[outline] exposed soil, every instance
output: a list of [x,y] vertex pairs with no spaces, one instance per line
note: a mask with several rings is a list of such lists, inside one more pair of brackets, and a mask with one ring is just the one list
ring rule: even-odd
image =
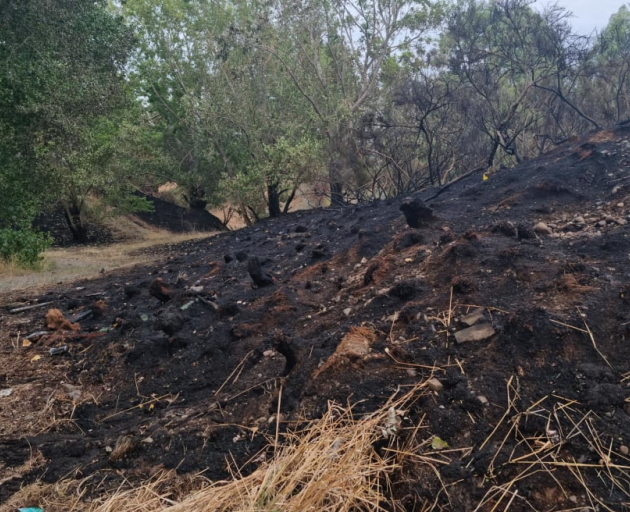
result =
[[[27,482],[96,475],[101,486],[121,484],[122,475],[135,484],[163,466],[182,473],[204,471],[209,479],[225,478],[228,459],[252,472],[273,430],[281,382],[282,429],[293,422],[320,417],[329,400],[356,403],[355,415],[374,410],[396,391],[433,376],[435,392],[418,400],[407,415],[412,434],[422,440],[436,435],[451,448],[431,454],[440,476],[419,466],[404,467],[391,493],[400,510],[419,510],[436,501],[444,510],[471,511],[494,487],[513,481],[510,510],[625,510],[630,498],[624,467],[629,466],[630,426],[630,236],[630,131],[595,132],[515,169],[500,170],[485,181],[478,174],[458,182],[428,204],[434,210],[411,229],[400,209],[408,198],[343,209],[301,211],[242,230],[172,248],[161,264],[135,268],[49,291],[38,297],[4,296],[0,319],[0,390],[12,388],[10,396],[0,398],[0,501],[8,498]],[[74,326],[66,331],[46,328],[44,319],[50,308],[57,308]],[[549,469],[522,480],[518,477],[538,457],[549,461]],[[480,510],[505,510],[508,498],[489,500]],[[11,315],[10,308],[44,302],[48,305]],[[51,357],[48,350],[65,346],[67,350]],[[31,337],[26,348],[22,340],[40,330],[47,334]],[[449,494],[439,493],[441,481],[448,485]],[[586,483],[591,495],[579,483],[575,470]]]

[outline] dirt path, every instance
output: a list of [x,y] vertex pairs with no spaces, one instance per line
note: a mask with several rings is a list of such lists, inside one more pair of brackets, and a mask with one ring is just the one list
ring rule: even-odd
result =
[[143,233],[142,240],[91,246],[74,246],[63,248],[52,248],[45,252],[42,261],[36,270],[23,269],[13,266],[0,266],[0,294],[33,288],[44,287],[69,283],[79,279],[93,278],[110,271],[142,264],[147,264],[165,255],[172,246],[190,241],[206,239],[215,235],[206,233],[189,233],[175,234],[162,231],[155,230]]

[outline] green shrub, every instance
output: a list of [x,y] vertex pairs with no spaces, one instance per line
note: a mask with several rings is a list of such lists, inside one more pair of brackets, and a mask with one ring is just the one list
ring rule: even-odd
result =
[[18,229],[5,228],[0,230],[0,258],[6,262],[14,261],[21,266],[33,266],[42,259],[41,253],[49,247],[52,241],[49,235],[26,228]]

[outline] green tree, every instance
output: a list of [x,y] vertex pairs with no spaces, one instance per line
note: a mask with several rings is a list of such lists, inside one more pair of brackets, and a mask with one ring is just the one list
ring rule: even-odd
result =
[[[46,203],[58,200],[64,205],[73,234],[77,240],[85,240],[83,217],[85,202],[85,190],[108,194],[108,187],[117,181],[106,177],[110,168],[102,165],[108,144],[102,130],[106,118],[116,114],[127,105],[124,76],[126,62],[133,45],[133,36],[121,19],[109,13],[105,0],[26,0],[19,2],[0,0],[0,149],[0,165],[5,186],[14,189],[23,189],[26,193],[9,196],[5,209],[19,211],[26,205],[31,219],[20,223],[20,229],[26,229],[37,209]],[[9,221],[4,229],[17,229]]]

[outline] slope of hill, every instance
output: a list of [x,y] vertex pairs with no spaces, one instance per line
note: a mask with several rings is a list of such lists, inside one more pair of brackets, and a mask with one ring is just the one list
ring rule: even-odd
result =
[[[165,229],[174,233],[223,231],[227,230],[218,218],[206,210],[200,209],[187,209],[158,197],[148,195],[138,191],[136,195],[146,198],[153,206],[154,212],[137,212],[133,215],[126,216],[129,220],[140,219],[144,227]],[[37,228],[49,234],[53,239],[53,245],[57,247],[66,247],[76,244],[69,229],[62,209],[58,209],[41,214],[34,224]],[[88,223],[88,230],[89,242],[95,244],[111,243],[117,240],[132,238],[135,233],[126,232],[126,222],[122,227],[117,225],[117,219],[108,219],[101,223],[92,222]]]
[[[180,474],[202,471],[212,480],[227,478],[226,457],[250,473],[264,459],[258,456],[274,435],[277,410],[281,410],[281,433],[298,422],[322,417],[329,401],[353,404],[356,417],[376,410],[395,392],[422,384],[422,391],[400,418],[405,446],[422,447],[399,468],[381,506],[387,510],[623,510],[630,501],[630,260],[630,130],[592,132],[516,169],[500,170],[486,181],[478,174],[459,181],[428,203],[434,215],[410,229],[399,208],[413,197],[342,209],[303,211],[201,242],[191,242],[159,266],[141,267],[51,291],[39,297],[5,297],[1,315],[0,406],[0,467],[9,476],[1,478],[0,500],[7,500],[25,483],[92,476],[103,488],[114,488],[125,478],[134,485],[153,474],[155,467],[176,468]],[[57,308],[72,324],[43,321],[49,308]],[[41,307],[11,313],[12,308],[44,303]],[[430,198],[436,191],[427,191],[414,199]],[[386,441],[374,448],[386,453]],[[67,347],[52,357],[49,350]]]

